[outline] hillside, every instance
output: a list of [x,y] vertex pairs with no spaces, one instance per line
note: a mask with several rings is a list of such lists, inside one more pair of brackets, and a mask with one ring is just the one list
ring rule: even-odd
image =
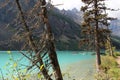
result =
[[[82,19],[82,12],[81,12],[76,9],[75,8],[71,10],[67,10],[67,11],[63,9],[64,10],[60,10],[56,8],[53,8],[48,11],[49,17],[49,21],[52,28],[52,29],[55,39],[56,48],[59,50],[81,50],[77,47],[79,46],[78,44],[81,38],[81,31],[80,26]],[[17,13],[18,12],[16,8],[16,7],[12,1],[10,0],[9,4],[8,4],[4,7],[0,8],[0,50],[6,50],[11,49],[13,50],[20,49],[20,48],[22,44],[20,43],[15,42],[11,41],[12,37],[15,32],[15,30],[11,30],[11,28],[15,28],[14,24],[12,23],[11,25],[11,22],[14,22],[15,17],[16,19]],[[119,34],[120,34],[118,30],[120,29],[119,24],[120,21],[118,19],[117,21],[111,22],[111,29],[113,30],[113,34],[111,35],[115,35],[112,38],[113,45],[117,46],[118,49],[120,46],[120,38]],[[21,2],[23,6],[23,9],[24,11],[29,10],[34,6],[35,2],[36,1],[30,0],[27,3]],[[7,27],[5,26],[9,24],[10,24],[9,27]],[[2,2],[5,0],[0,0],[0,2]]]
[[120,37],[113,35],[111,39],[112,39],[112,44],[117,48],[115,49],[120,49]]
[[[80,25],[78,24],[73,20],[67,16],[61,13],[61,11],[56,8],[52,8],[54,9],[49,10],[49,21],[52,28],[53,33],[55,37],[56,48],[59,50],[78,50],[78,43],[80,39]],[[9,3],[8,5],[0,9],[0,17],[3,17],[0,20],[0,29],[1,27],[0,35],[1,39],[0,37],[0,50],[13,49],[13,50],[15,49],[19,49],[21,45],[22,44],[19,44],[15,42],[11,42],[12,36],[15,32],[15,31],[16,30],[10,29],[16,27],[10,22],[13,22],[16,17],[17,10],[15,9],[14,11],[15,5],[14,6],[14,7],[9,5],[13,3]],[[23,6],[26,8],[23,10],[26,10],[27,6],[26,7],[23,3]],[[5,26],[9,24],[10,23],[9,27],[7,27]],[[8,9],[10,8],[11,10]],[[32,4],[31,6],[33,6]]]
[[61,14],[61,11],[55,8],[54,10],[53,8],[53,10],[49,12],[50,16],[49,19],[52,29],[53,32],[56,40],[56,45],[57,49],[61,50],[65,49],[65,50],[69,49],[70,50],[77,50],[78,48],[78,43],[80,39],[81,35],[80,37],[81,28],[80,30],[80,25],[75,22],[73,22],[75,21],[71,19],[63,14]]
[[120,37],[120,30],[119,32],[120,28],[120,20],[119,19],[117,20],[112,21],[110,27],[113,32],[113,35]]

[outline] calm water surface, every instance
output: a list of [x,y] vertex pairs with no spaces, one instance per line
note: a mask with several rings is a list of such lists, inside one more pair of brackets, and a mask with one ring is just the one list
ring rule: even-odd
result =
[[[64,70],[68,68],[68,66],[76,63],[80,63],[81,69],[80,67],[81,71],[83,70],[86,70],[87,72],[88,68],[92,69],[94,67],[92,67],[95,62],[95,56],[90,54],[92,53],[90,52],[75,51],[57,51],[57,55],[59,63],[62,69],[60,70]],[[11,54],[7,54],[9,53],[6,51],[0,51],[0,68],[3,74],[6,75],[4,74],[8,73],[5,68],[7,66],[13,66],[12,64],[8,64],[8,63],[12,63],[12,61],[10,61],[12,57],[16,62],[17,61],[18,64],[20,64],[24,65],[29,64],[29,61],[25,58],[22,57],[24,56],[17,51],[11,51]],[[10,55],[12,54],[12,56]],[[93,65],[90,65],[91,64]]]

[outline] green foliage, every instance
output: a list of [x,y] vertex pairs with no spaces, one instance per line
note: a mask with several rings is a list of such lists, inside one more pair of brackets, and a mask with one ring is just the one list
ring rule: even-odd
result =
[[109,75],[105,73],[102,71],[100,72],[95,74],[95,79],[98,80],[110,80],[110,79]]
[[118,51],[117,50],[114,54],[116,55],[114,56],[120,56],[120,52]]
[[41,77],[41,74],[39,72],[37,75],[38,79],[42,78]]
[[102,70],[109,69],[113,68],[118,66],[118,65],[114,57],[110,56],[101,56],[101,62],[102,60],[101,68]]
[[[8,79],[17,80],[21,80],[19,79],[26,80],[26,77],[27,79],[29,74],[26,74],[26,69],[21,69],[21,66],[18,64],[19,60],[15,60],[13,56],[11,51],[7,51],[8,55],[10,56],[9,59],[9,60],[4,67],[4,70],[5,68],[7,72],[6,76],[10,78]],[[6,79],[7,79],[7,78],[6,77]]]
[[102,71],[98,73],[96,73],[95,78],[97,80],[120,80],[120,69],[118,68],[113,68],[109,70],[108,73],[106,73],[103,71]]
[[[56,47],[60,50],[72,50],[70,51],[74,50],[72,51],[77,50],[75,51],[80,50],[78,48],[79,44],[78,46],[79,41],[75,40],[69,40],[68,42],[69,43],[62,41],[57,42],[56,40]],[[83,48],[80,49],[83,50]],[[69,44],[70,43],[72,44]]]
[[114,57],[110,56],[106,55],[108,56],[101,56],[102,60],[101,58],[102,62],[101,66],[101,70],[98,74],[97,72],[95,76],[96,80],[119,80],[120,78],[120,68],[118,68],[118,65]]
[[[27,69],[27,67],[24,67],[19,64],[20,59],[16,59],[18,60],[14,59],[14,58],[11,51],[7,51],[7,52],[9,56],[9,60],[4,67],[4,70],[5,68],[7,72],[6,75],[5,80],[34,80],[43,79],[43,77],[41,73],[36,74],[38,73],[31,73],[29,72],[28,74]],[[43,65],[39,68],[42,70],[44,66]]]
[[[116,47],[112,47],[112,49],[114,57],[120,56],[120,52],[116,50]],[[108,48],[110,45],[106,43],[105,45],[106,47],[105,54],[109,55],[110,51],[110,49]]]
[[119,46],[120,42],[120,37],[114,36],[112,36],[111,39],[113,45],[117,47],[115,48],[119,50],[120,48],[120,44]]
[[[88,48],[89,47],[94,46],[95,46],[94,49],[96,48],[101,49],[101,47],[105,47],[105,45],[104,45],[107,39],[107,35],[111,33],[111,32],[108,27],[109,26],[109,22],[107,22],[111,20],[108,16],[106,12],[107,8],[104,1],[106,0],[82,0],[83,3],[85,3],[85,5],[81,7],[81,11],[85,12],[83,14],[84,21],[82,23],[82,33],[84,33],[84,39],[86,39],[86,41],[84,43],[88,44]],[[89,44],[93,44],[91,45],[90,46]],[[92,41],[95,40],[97,41]]]
[[[107,40],[106,39],[105,48],[106,48],[105,52],[108,56],[110,53],[110,49],[111,45],[109,41]],[[114,50],[114,47],[111,49]]]
[[111,68],[108,72],[108,73],[112,79],[116,80],[120,80],[120,68]]

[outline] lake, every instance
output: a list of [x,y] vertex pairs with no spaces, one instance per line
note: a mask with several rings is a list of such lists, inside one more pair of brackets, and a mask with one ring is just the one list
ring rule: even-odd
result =
[[[95,55],[90,55],[93,53],[91,52],[75,51],[57,51],[57,55],[58,59],[61,69],[62,73],[69,73],[69,75],[72,75],[70,77],[76,79],[76,80],[79,79],[86,78],[86,76],[90,78],[86,80],[93,80],[93,75],[95,71]],[[8,51],[0,51],[0,68],[4,76],[5,75],[8,73],[8,69],[10,73],[10,70],[9,70],[12,66],[16,66],[18,64],[14,64],[15,61],[19,64],[23,66],[28,66],[26,65],[30,63],[26,58],[22,58],[25,57],[17,51],[12,51],[11,50],[10,55]],[[68,76],[64,76],[64,79],[66,80],[71,80],[69,79],[68,78]],[[74,79],[70,79],[72,80]]]

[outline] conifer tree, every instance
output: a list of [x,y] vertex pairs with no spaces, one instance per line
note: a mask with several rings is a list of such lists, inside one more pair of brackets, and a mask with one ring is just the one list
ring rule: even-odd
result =
[[108,27],[109,25],[108,21],[111,20],[115,19],[111,17],[108,17],[108,13],[107,15],[106,10],[115,10],[113,9],[108,8],[105,6],[105,2],[104,1],[106,0],[82,0],[83,3],[85,3],[85,6],[82,6],[81,9],[84,13],[84,17],[83,15],[84,20],[82,24],[83,32],[83,34],[84,32],[86,36],[84,42],[88,42],[88,44],[92,42],[92,45],[94,45],[94,47],[96,54],[96,64],[98,71],[99,69],[99,67],[101,64],[100,51],[102,46],[106,46],[104,44],[107,42],[105,41],[109,38],[107,38],[108,34],[112,33],[111,32]]

